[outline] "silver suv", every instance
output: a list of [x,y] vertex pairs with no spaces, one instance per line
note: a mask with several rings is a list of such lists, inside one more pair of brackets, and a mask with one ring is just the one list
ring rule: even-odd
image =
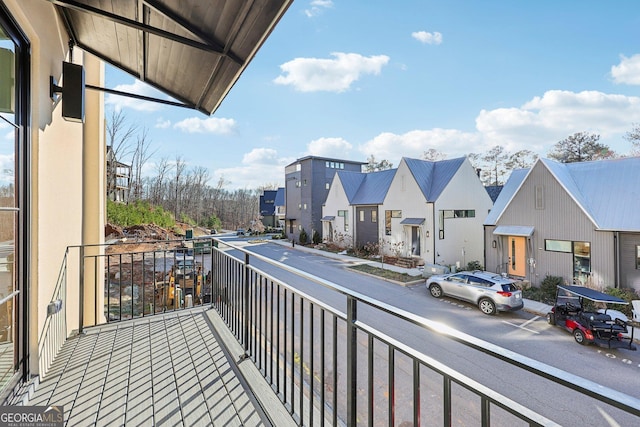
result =
[[498,311],[515,311],[523,308],[522,291],[515,285],[516,281],[498,274],[484,271],[465,271],[455,273],[431,276],[426,282],[426,286],[432,296],[436,298],[440,298],[445,295],[449,296],[476,304],[483,313],[493,316]]

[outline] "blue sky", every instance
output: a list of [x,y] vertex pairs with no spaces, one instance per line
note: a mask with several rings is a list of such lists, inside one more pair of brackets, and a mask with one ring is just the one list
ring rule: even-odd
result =
[[[482,154],[498,144],[510,153],[527,148],[545,157],[555,142],[581,131],[600,134],[601,141],[622,155],[631,152],[631,144],[622,137],[640,120],[640,4],[635,0],[602,1],[424,0],[383,1],[379,0],[296,0],[218,109],[211,117],[195,111],[107,95],[107,109],[122,109],[130,121],[146,127],[154,155],[147,165],[146,175],[154,175],[154,163],[179,157],[190,167],[208,168],[212,186],[223,176],[227,190],[284,184],[284,165],[310,154],[364,162],[371,155],[398,165],[402,156],[418,158],[431,147],[453,158],[473,152]],[[106,87],[154,96],[163,96],[119,71],[107,66]]]

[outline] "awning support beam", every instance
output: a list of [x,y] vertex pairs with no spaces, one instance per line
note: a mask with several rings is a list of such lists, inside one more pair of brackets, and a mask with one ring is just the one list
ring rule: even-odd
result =
[[[112,21],[112,22],[127,26],[147,33],[152,34],[192,47],[205,51],[218,54],[227,57],[234,62],[244,66],[243,61],[239,58],[227,51],[221,46],[213,42],[204,43],[174,34],[118,15],[87,5],[71,0],[46,0],[51,3],[58,6],[82,12]],[[176,21],[176,23],[193,33],[192,29],[183,25],[182,22]],[[173,20],[176,17],[167,15]],[[84,49],[83,45],[77,44]]]

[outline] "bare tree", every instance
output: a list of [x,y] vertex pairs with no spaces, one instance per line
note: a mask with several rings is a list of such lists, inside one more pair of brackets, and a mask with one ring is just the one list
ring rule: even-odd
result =
[[565,163],[589,161],[608,158],[612,158],[617,155],[606,145],[599,143],[600,135],[596,134],[590,134],[586,132],[578,132],[556,143],[553,150],[547,154],[551,158]]
[[142,179],[142,172],[145,165],[150,158],[154,155],[157,150],[150,152],[150,142],[147,137],[148,135],[148,130],[143,128],[142,133],[137,135],[137,140],[134,152],[132,157],[130,187],[129,190],[130,197],[133,201],[142,199],[143,186]]
[[446,154],[439,151],[433,148],[429,148],[428,150],[424,151],[422,158],[425,160],[432,161],[437,161],[446,159]]
[[107,123],[107,129],[108,143],[111,147],[118,160],[124,161],[124,159],[128,159],[135,149],[132,145],[131,140],[138,131],[137,125],[128,124],[127,119],[122,110],[118,111],[113,110]]
[[530,168],[538,157],[537,153],[524,149],[526,150],[521,150],[514,153],[509,156],[505,164],[505,168],[508,170]]
[[386,170],[393,168],[393,164],[387,160],[384,159],[378,162],[376,160],[373,154],[367,158],[367,163],[364,167],[364,172],[368,173],[370,172]]
[[627,132],[624,137],[627,140],[632,143],[631,155],[636,156],[640,156],[640,123],[633,123],[632,126],[632,130]]
[[506,171],[506,165],[505,164],[508,158],[508,155],[502,146],[495,146],[481,158],[487,164],[489,168],[487,171],[483,171],[483,179],[490,185],[499,185],[503,183],[501,177],[505,175]]

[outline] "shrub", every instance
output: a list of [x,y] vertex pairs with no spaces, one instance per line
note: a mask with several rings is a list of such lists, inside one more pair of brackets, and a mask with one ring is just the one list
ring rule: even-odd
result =
[[562,277],[556,276],[547,275],[543,280],[540,286],[540,301],[549,304],[554,304],[557,292],[557,286],[563,284],[564,281]]
[[314,230],[312,237],[312,241],[314,245],[316,245],[320,244],[322,240],[320,235],[317,230]]
[[[640,299],[640,297],[637,292],[633,289],[629,288],[610,288],[606,288],[604,292],[610,295],[623,299],[628,302],[631,303],[632,300],[636,300]],[[608,304],[609,308],[617,310],[622,312],[629,318],[633,317],[631,305],[615,304]]]
[[466,269],[467,271],[482,270],[484,270],[484,268],[480,262],[478,261],[471,261],[467,264]]
[[300,231],[299,238],[299,244],[304,245],[306,245],[309,241],[309,237],[305,229],[304,228]]

